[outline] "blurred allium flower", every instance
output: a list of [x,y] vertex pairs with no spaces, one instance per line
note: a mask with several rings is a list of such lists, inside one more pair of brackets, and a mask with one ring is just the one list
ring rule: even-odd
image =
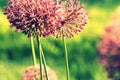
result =
[[[22,76],[21,80],[40,80],[40,70],[39,66],[31,66],[29,67],[28,67]],[[48,76],[50,80],[58,80],[57,77],[56,73],[51,69],[48,67],[47,68],[48,72]],[[43,80],[46,80],[46,75],[45,74],[44,67],[42,73],[43,71]]]
[[[83,25],[84,27],[87,23],[87,20],[88,16],[86,11],[85,11],[83,6],[80,5],[78,1],[72,0],[68,1],[61,1],[59,4],[59,8],[57,12],[57,13],[60,17],[58,22],[59,22],[61,23],[57,26],[61,26],[61,28],[56,30],[56,37],[63,37],[61,36],[69,37],[69,38],[74,36],[74,34],[78,34],[78,32],[79,32],[83,29]],[[58,1],[60,0],[56,0]]]
[[114,80],[118,80],[120,79],[119,75],[120,77],[120,73],[118,76],[115,75],[119,72],[120,72],[120,36],[119,38],[120,32],[120,23],[119,26],[115,26],[117,25],[108,27],[105,29],[105,33],[102,35],[101,35],[100,39],[101,37],[101,43],[100,41],[99,46],[98,48],[100,53],[101,59],[101,61],[103,65],[106,69],[108,73],[108,77],[113,78],[117,78]]
[[10,5],[6,7],[5,8],[5,14],[7,14],[7,16],[12,27],[16,27],[16,31],[19,32],[17,31],[22,31],[22,33],[23,33],[29,36],[29,37],[32,36],[38,36],[36,35],[43,36],[48,36],[52,34],[54,34],[54,32],[57,26],[55,25],[58,25],[56,21],[57,16],[56,11],[58,9],[56,1],[52,0],[8,0],[8,1]]

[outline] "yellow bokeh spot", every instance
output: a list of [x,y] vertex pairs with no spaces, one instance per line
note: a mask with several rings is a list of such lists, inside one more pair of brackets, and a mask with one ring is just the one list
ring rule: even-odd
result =
[[2,10],[0,10],[0,33],[6,33],[9,29],[9,25],[10,25],[8,21],[6,16],[4,15]]

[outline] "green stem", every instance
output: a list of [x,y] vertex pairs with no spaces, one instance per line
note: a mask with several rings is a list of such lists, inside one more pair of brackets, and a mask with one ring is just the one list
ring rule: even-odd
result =
[[40,80],[44,80],[43,79],[42,73],[43,75],[42,70],[42,52],[40,44],[41,44],[40,41],[40,37],[38,35],[37,39],[39,50],[39,59],[40,71]]
[[40,46],[41,52],[43,64],[46,76],[46,80],[48,80],[48,74],[47,70],[45,57],[43,52],[41,43],[39,44]]
[[69,71],[69,67],[68,58],[68,54],[66,44],[65,38],[64,35],[62,39],[63,39],[64,48],[65,54],[66,66],[66,70],[67,80],[70,80]]
[[35,67],[37,63],[36,61],[36,57],[35,53],[34,44],[33,37],[30,38],[31,42],[32,52],[33,59],[33,63]]
[[45,57],[41,46],[42,54],[42,58],[45,71],[46,76],[46,80],[49,80],[47,68],[46,63]]

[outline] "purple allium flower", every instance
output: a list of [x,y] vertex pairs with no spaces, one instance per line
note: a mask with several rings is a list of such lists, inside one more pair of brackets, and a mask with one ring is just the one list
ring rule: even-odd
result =
[[[111,78],[120,78],[119,76],[120,76],[119,74],[117,77],[116,75],[119,71],[120,73],[120,36],[119,38],[120,32],[120,23],[117,23],[117,26],[115,23],[113,24],[112,25],[107,27],[105,30],[104,35],[103,33],[100,37],[101,40],[99,44],[98,45],[98,49],[100,53],[101,59],[102,64],[105,69],[106,69],[108,73],[108,77]],[[114,80],[118,80],[120,79],[116,79]]]
[[80,6],[78,1],[72,0],[71,0],[67,2],[63,1],[59,3],[61,4],[58,3],[58,0],[57,1],[53,0],[8,0],[8,1],[10,5],[6,7],[5,8],[5,14],[7,14],[7,16],[12,27],[16,27],[16,32],[21,31],[25,34],[29,36],[27,37],[33,36],[35,37],[39,35],[40,36],[45,36],[54,35],[56,37],[60,37],[64,36],[67,37],[71,37],[75,35],[73,34],[77,34],[83,29],[83,25],[84,27],[86,23],[87,25],[87,13],[84,9],[83,6]]
[[56,25],[58,25],[56,21],[57,21],[56,19],[58,18],[56,12],[57,9],[58,11],[57,2],[53,0],[8,0],[8,1],[10,5],[6,7],[5,8],[5,14],[6,14],[8,18],[10,23],[11,23],[11,26],[16,28],[16,32],[21,31],[25,34],[29,36],[27,37],[33,36],[35,37],[39,35],[40,36],[48,36],[52,34],[54,34],[54,32],[58,26]]
[[83,25],[84,27],[87,23],[88,14],[87,13],[84,9],[84,7],[80,5],[78,1],[72,0],[68,1],[69,2],[65,1],[61,1],[59,4],[59,8],[57,12],[57,15],[58,13],[60,17],[58,22],[60,22],[59,26],[61,26],[59,30],[58,28],[56,31],[56,37],[63,37],[61,36],[69,37],[69,38],[74,36],[74,34],[78,34],[78,32],[79,32],[83,29]]
[[[27,68],[26,71],[23,73],[21,80],[40,80],[40,69],[39,66],[31,66]],[[50,80],[59,80],[57,79],[57,76],[55,72],[47,66],[47,70],[48,70],[48,76]],[[44,70],[42,71],[43,72],[43,80],[46,80],[46,75],[45,75],[45,71]],[[43,69],[45,69],[43,68]]]

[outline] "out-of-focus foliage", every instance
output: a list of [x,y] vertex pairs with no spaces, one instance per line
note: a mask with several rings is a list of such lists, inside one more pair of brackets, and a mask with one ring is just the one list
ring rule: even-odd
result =
[[[87,26],[85,26],[83,31],[77,36],[77,34],[74,38],[70,39],[67,39],[67,44],[69,56],[70,72],[71,77],[72,79],[70,80],[108,80],[107,78],[107,74],[101,66],[98,61],[97,57],[99,54],[96,48],[96,46],[99,40],[99,35],[103,32],[104,28],[109,22],[109,18],[111,14],[114,10],[114,7],[110,9],[107,7],[105,7],[106,5],[102,3],[105,2],[107,3],[105,4],[110,4],[109,6],[117,5],[119,1],[110,0],[83,0],[80,2],[85,2],[88,10],[89,16],[89,18]],[[15,33],[14,30],[9,28],[9,24],[7,20],[5,15],[3,13],[3,6],[7,5],[6,0],[0,0],[0,9],[1,7],[0,14],[0,80],[20,80],[21,75],[24,71],[29,65],[32,65],[32,58],[30,41],[28,38],[20,33]],[[42,44],[46,59],[47,60],[47,64],[51,67],[56,71],[58,76],[59,76],[59,80],[65,80],[65,68],[64,51],[62,41],[61,39],[47,38],[42,38]],[[38,52],[38,49],[36,41],[35,44],[36,52]],[[104,7],[102,6],[97,6],[98,2],[100,5],[104,5]]]
[[7,0],[0,0],[0,8],[4,9],[3,8],[6,4],[7,6]]
[[97,6],[102,7],[109,8],[109,9],[116,6],[116,5],[120,5],[120,0],[117,1],[113,0],[78,0],[81,2],[87,4],[85,5],[94,6],[94,5]]

